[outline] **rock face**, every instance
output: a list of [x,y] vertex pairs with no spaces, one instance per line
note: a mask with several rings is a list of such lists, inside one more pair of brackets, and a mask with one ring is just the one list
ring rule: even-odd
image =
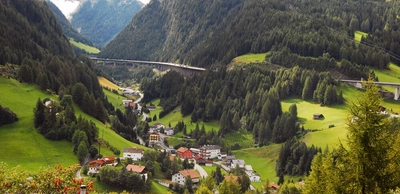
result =
[[72,16],[71,22],[73,26],[75,26],[81,34],[89,39],[96,45],[101,47],[105,45],[128,24],[131,18],[145,5],[139,1],[135,0],[91,0],[89,1],[81,1],[79,8]]

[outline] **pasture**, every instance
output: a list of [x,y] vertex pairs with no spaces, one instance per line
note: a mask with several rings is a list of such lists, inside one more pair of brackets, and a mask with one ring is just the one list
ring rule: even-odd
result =
[[70,43],[75,46],[81,49],[86,51],[87,53],[92,54],[97,54],[101,51],[99,49],[88,45],[84,44],[80,42],[77,42],[73,39],[69,39]]
[[65,141],[53,141],[45,139],[42,135],[37,132],[33,123],[33,110],[39,97],[42,99],[47,98],[51,98],[55,100],[58,98],[38,89],[34,86],[27,84],[18,82],[17,80],[0,77],[1,105],[9,108],[16,113],[19,119],[17,122],[0,127],[0,140],[3,144],[0,148],[0,161],[7,163],[11,167],[19,165],[25,170],[33,172],[38,171],[40,166],[53,166],[57,164],[70,165],[78,163],[77,157],[72,153],[72,143]]
[[113,89],[118,90],[119,86],[115,84],[103,77],[98,76],[98,80],[99,82],[102,87],[106,87],[112,90]]
[[246,63],[257,62],[261,62],[265,60],[266,56],[270,55],[270,53],[268,52],[266,53],[259,53],[255,54],[251,53],[239,56],[233,59],[233,62],[236,63]]

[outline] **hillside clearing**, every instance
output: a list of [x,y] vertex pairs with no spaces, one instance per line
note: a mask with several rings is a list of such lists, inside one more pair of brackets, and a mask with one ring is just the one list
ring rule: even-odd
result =
[[361,38],[364,37],[368,36],[368,33],[367,33],[360,31],[355,31],[354,34],[354,40],[359,43],[360,41],[361,43]]
[[101,86],[104,87],[108,88],[112,90],[118,90],[120,87],[113,83],[107,79],[103,77],[99,76],[98,75],[98,80]]
[[69,39],[70,43],[74,46],[78,47],[78,48],[86,51],[87,53],[92,54],[97,54],[101,51],[99,49],[91,46],[89,46],[80,42],[73,41],[75,40],[73,39]]

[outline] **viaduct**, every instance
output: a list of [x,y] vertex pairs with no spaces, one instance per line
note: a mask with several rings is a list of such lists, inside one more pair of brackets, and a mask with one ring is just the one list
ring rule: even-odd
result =
[[[381,82],[371,82],[374,84],[380,86],[385,86],[394,87],[395,89],[394,96],[394,100],[399,100],[399,93],[400,83]],[[349,84],[354,86],[358,88],[362,88],[362,85],[363,81],[361,80],[340,80],[341,82]]]
[[155,68],[161,71],[172,70],[176,71],[183,75],[184,76],[190,77],[198,73],[205,71],[206,69],[202,68],[189,66],[181,64],[170,63],[166,62],[144,61],[136,60],[114,59],[109,59],[93,57],[89,57],[95,64],[100,65],[110,65],[114,66],[119,65],[124,65],[128,67],[129,68],[139,68],[150,67]]

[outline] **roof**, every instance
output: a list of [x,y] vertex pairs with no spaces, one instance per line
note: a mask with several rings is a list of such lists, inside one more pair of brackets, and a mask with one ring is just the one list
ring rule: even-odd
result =
[[246,165],[245,168],[246,171],[253,171],[253,169],[251,165]]
[[138,173],[142,173],[143,171],[146,167],[145,166],[130,164],[128,166],[127,164],[126,170],[129,171],[135,172]]
[[100,159],[102,160],[106,163],[108,164],[111,163],[115,162],[116,158],[112,156],[106,156],[108,157],[104,157]]
[[167,127],[169,128],[164,129],[164,131],[170,131],[170,130],[174,131],[174,128],[173,128]]
[[181,147],[176,151],[178,152],[182,152],[182,153],[188,150],[189,149],[185,147]]
[[138,148],[125,148],[124,147],[123,152],[134,153],[143,153],[144,149]]
[[204,149],[209,150],[221,149],[222,148],[218,145],[206,145],[200,148]]
[[270,188],[279,189],[279,185],[275,184],[274,182],[270,182],[269,185]]
[[191,179],[195,179],[200,177],[200,176],[195,170],[189,169],[191,170],[183,170],[178,172],[184,177],[185,177],[189,176]]
[[105,164],[106,163],[102,160],[92,160],[94,161],[90,161],[89,164],[90,165],[97,164],[101,166]]
[[233,160],[237,158],[234,156],[226,156],[227,161],[228,160]]
[[238,160],[234,159],[233,161],[232,159],[232,164],[235,165],[244,166],[245,165],[245,161],[243,160]]
[[172,162],[175,158],[175,156],[171,155],[170,154],[169,158]]

